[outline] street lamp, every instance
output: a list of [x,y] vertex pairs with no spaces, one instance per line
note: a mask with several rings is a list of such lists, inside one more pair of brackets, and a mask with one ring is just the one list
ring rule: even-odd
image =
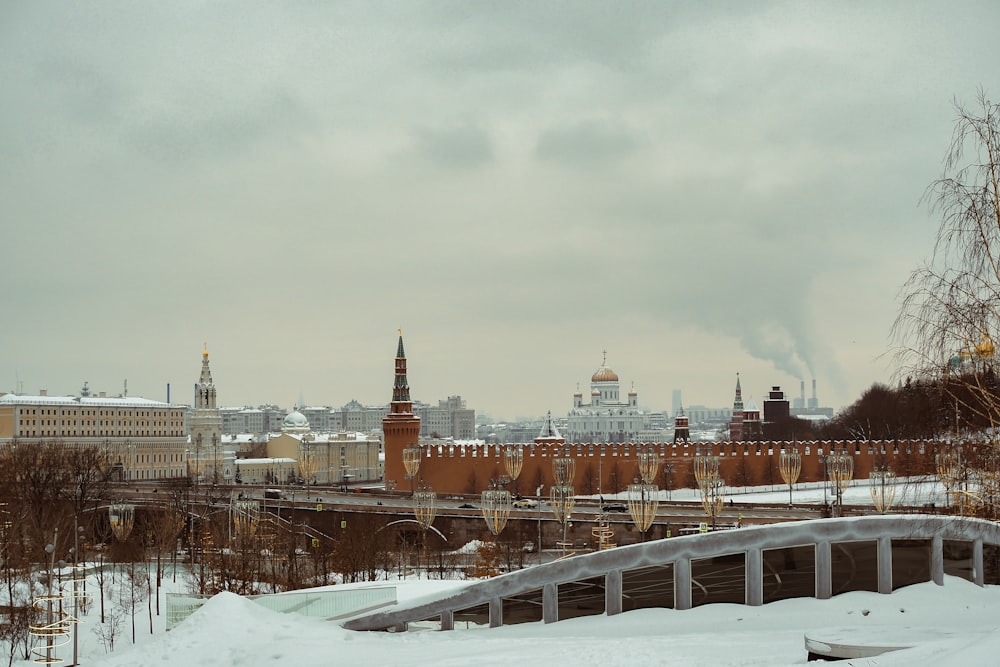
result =
[[213,468],[212,477],[212,484],[215,485],[219,483],[219,469],[220,465],[218,451],[219,438],[218,435],[213,433],[212,438],[213,460],[212,464]]
[[703,508],[710,521],[713,532],[716,526],[716,519],[721,513],[724,503],[724,496],[723,492],[724,480],[718,477],[701,486],[702,504]]
[[258,501],[252,500],[235,500],[231,506],[231,513],[232,523],[236,538],[241,541],[250,539],[255,535],[260,515],[260,505]]
[[843,450],[841,450],[827,457],[826,465],[827,467],[827,474],[833,486],[835,494],[835,498],[836,516],[842,516],[843,493],[848,487],[853,476],[853,457]]
[[432,490],[428,488],[424,488],[413,493],[413,509],[416,520],[422,526],[422,548],[425,557],[424,559],[426,565],[426,534],[427,530],[432,524],[436,515],[436,493]]
[[896,495],[895,478],[896,476],[894,472],[883,470],[878,471],[874,471],[869,474],[871,496],[876,509],[880,514],[884,514],[889,511]]
[[488,528],[494,536],[498,536],[504,529],[507,524],[512,505],[512,498],[509,490],[490,489],[481,492],[481,509]]
[[658,503],[659,488],[655,484],[647,483],[636,483],[628,485],[628,506],[633,522],[640,533],[645,542],[645,534],[655,519]]
[[203,435],[200,431],[195,438],[195,480],[194,480],[196,487],[199,482],[202,471],[203,463],[201,449],[203,439]]
[[414,493],[414,479],[418,477],[421,463],[422,449],[418,446],[404,448],[402,451],[403,463],[406,477],[410,482],[412,496]]
[[310,485],[314,480],[317,472],[318,464],[315,454],[313,444],[313,435],[307,434],[302,436],[301,445],[301,452],[299,464],[300,473],[306,486]]
[[123,541],[127,540],[132,530],[134,523],[134,512],[135,506],[131,504],[113,504],[109,506],[109,519],[113,534],[118,541]]
[[719,478],[719,473],[720,459],[718,456],[700,455],[695,457],[693,462],[695,477],[700,489],[703,488]]
[[567,524],[571,517],[575,502],[575,492],[573,487],[569,485],[553,485],[550,490],[550,498],[552,510],[556,519],[562,525],[562,540],[559,544],[562,550],[563,555],[565,555],[567,546],[566,537]]
[[783,480],[789,487],[789,508],[792,508],[792,489],[800,474],[801,470],[801,456],[797,448],[788,450],[784,449],[780,452],[779,469]]
[[637,454],[637,463],[641,479],[646,485],[654,484],[660,465],[660,457],[650,446]]
[[556,458],[552,459],[553,474],[555,486],[573,486],[575,475],[575,458],[564,457],[562,458]]
[[508,445],[505,449],[503,455],[505,471],[510,479],[511,484],[515,483],[523,467],[523,449],[519,446],[516,447]]
[[724,500],[722,490],[724,482],[719,473],[720,461],[719,456],[700,455],[695,457],[693,462],[695,477],[700,489],[703,508],[711,523],[712,529],[715,529],[716,519],[721,513]]

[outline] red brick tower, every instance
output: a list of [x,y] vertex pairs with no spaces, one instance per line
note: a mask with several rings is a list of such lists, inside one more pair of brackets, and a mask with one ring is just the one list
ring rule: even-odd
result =
[[690,443],[690,439],[689,418],[684,415],[683,407],[681,406],[678,414],[675,418],[675,422],[673,443],[675,444],[679,442],[684,443]]
[[389,413],[382,422],[385,459],[385,478],[387,487],[393,480],[400,489],[405,483],[405,469],[403,463],[403,449],[418,444],[420,429],[420,418],[413,413],[406,372],[406,362],[401,331],[400,330],[395,366],[395,374],[392,399]]
[[730,434],[730,441],[735,442],[739,442],[743,440],[744,403],[743,402],[739,375],[737,372],[737,378],[732,416],[729,426]]

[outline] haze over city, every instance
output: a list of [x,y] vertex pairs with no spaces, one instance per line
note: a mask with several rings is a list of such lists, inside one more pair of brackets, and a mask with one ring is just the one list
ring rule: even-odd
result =
[[672,389],[683,389],[684,404],[730,404],[737,371],[748,399],[778,384],[793,396],[815,377],[822,405],[845,406],[874,381],[893,382],[889,332],[905,277],[931,250],[938,221],[918,201],[939,174],[956,115],[953,104],[995,87],[1000,9],[994,2],[766,3],[739,4],[555,3],[517,5],[321,3],[224,5],[184,1],[158,4],[6,3],[0,7],[0,217],[5,221],[1,391],[76,393],[85,380],[93,390],[136,395],[189,403],[206,341],[222,405],[386,403],[390,398],[398,326],[403,328],[413,398],[430,403],[459,393],[476,411],[507,419],[566,413],[577,385],[585,389],[603,358],[650,409],[669,409]]

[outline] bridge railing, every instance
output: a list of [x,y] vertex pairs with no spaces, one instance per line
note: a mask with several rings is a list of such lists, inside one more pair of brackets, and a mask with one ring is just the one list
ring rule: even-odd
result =
[[733,602],[754,606],[789,597],[827,598],[842,592],[865,589],[887,594],[900,587],[929,580],[941,585],[946,574],[961,577],[980,585],[1000,583],[1000,525],[974,518],[920,515],[888,515],[802,521],[667,539],[581,555],[480,581],[442,597],[349,619],[343,626],[357,630],[404,630],[410,623],[427,622],[442,629],[453,629],[457,623],[496,626],[527,621],[553,622],[574,616],[600,614],[612,615],[640,607],[664,607],[683,610],[706,603]]

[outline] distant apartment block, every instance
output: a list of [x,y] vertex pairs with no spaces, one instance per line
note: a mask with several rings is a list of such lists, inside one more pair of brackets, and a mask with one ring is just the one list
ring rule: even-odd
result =
[[[354,399],[341,407],[321,406],[299,407],[298,411],[306,417],[312,430],[317,433],[358,432],[368,433],[381,431],[383,420],[389,411],[388,405],[366,406]],[[439,401],[437,406],[415,402],[412,410],[422,419],[421,436],[429,437],[435,435],[442,438],[465,439],[475,439],[475,410],[467,408],[465,401],[459,396],[451,396],[447,399]],[[220,407],[223,433],[227,435],[281,433],[283,420],[290,413],[273,405],[255,407]]]

